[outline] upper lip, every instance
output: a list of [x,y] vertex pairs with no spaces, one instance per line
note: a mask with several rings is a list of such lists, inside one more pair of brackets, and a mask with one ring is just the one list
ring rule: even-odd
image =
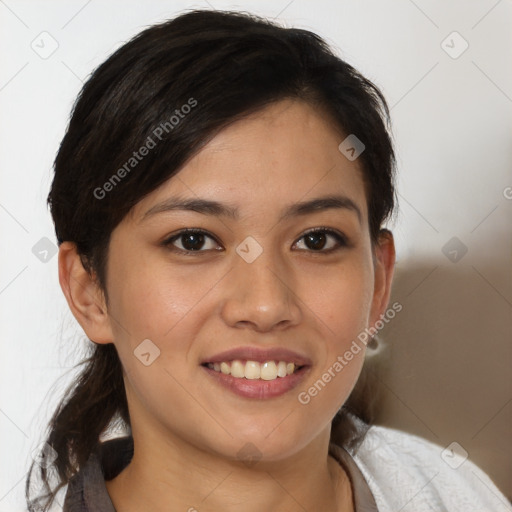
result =
[[279,347],[263,349],[255,347],[238,347],[214,355],[208,358],[203,360],[201,364],[210,363],[217,363],[235,360],[248,360],[263,363],[267,361],[284,361],[288,363],[294,363],[298,366],[307,366],[312,364],[311,360],[305,356],[291,350]]

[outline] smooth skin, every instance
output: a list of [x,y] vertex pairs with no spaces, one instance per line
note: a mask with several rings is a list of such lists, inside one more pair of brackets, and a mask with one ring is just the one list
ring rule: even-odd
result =
[[[393,236],[384,230],[378,244],[372,247],[368,224],[368,206],[358,160],[350,161],[337,149],[344,136],[319,109],[297,100],[282,100],[222,130],[173,177],[138,203],[115,229],[111,236],[107,267],[108,305],[95,281],[83,268],[73,243],[63,242],[59,252],[59,280],[71,310],[90,340],[96,343],[114,343],[122,362],[135,449],[131,463],[114,479],[105,483],[117,512],[182,510],[215,511],[307,510],[353,511],[351,484],[343,468],[328,455],[331,421],[356,384],[364,359],[365,347],[306,405],[299,403],[298,394],[312,386],[361,333],[380,319],[388,304],[395,260]],[[217,353],[239,346],[290,348],[310,358],[313,363],[301,385],[281,396],[264,400],[243,398],[220,386],[199,364]],[[171,210],[142,217],[153,206],[177,194],[181,197],[211,199],[239,209],[239,219],[182,210]],[[352,208],[332,208],[279,220],[282,210],[290,204],[334,194],[344,195],[356,204],[362,218]],[[251,264],[240,257],[235,248],[250,235],[264,250]],[[159,348],[161,354],[147,367],[133,352],[147,338]],[[193,245],[187,236],[164,242],[183,228],[197,228],[206,232],[202,246]],[[343,234],[348,243],[340,243],[329,233],[308,244],[304,233],[321,226]],[[240,460],[240,449],[255,446],[261,459],[252,465]]]

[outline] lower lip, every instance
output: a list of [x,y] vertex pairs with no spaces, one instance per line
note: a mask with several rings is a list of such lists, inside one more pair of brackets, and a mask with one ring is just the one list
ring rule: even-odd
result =
[[285,377],[277,377],[276,379],[267,381],[262,379],[254,379],[238,378],[218,372],[202,365],[202,367],[205,371],[220,384],[237,395],[247,398],[260,399],[266,399],[281,396],[298,386],[308,373],[309,367],[305,366],[292,374]]

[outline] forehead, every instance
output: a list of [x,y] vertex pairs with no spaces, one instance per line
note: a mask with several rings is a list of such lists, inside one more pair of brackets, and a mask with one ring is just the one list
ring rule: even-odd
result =
[[151,206],[171,195],[192,198],[210,199],[237,205],[240,212],[248,215],[280,209],[286,204],[328,194],[343,194],[358,203],[364,216],[366,202],[361,169],[358,160],[350,161],[339,151],[338,146],[346,137],[323,112],[304,102],[285,100],[271,105],[260,111],[236,122],[221,131],[213,138],[175,175],[135,206],[133,215],[139,222]]

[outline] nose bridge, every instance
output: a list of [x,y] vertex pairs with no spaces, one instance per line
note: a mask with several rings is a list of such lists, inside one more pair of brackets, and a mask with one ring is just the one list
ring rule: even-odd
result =
[[[283,272],[283,266],[279,262],[275,252],[268,246],[264,249],[258,242],[260,249],[251,241],[244,242],[236,249],[242,261],[237,262],[237,278],[243,288],[243,294],[256,300],[261,300],[263,306],[265,302],[271,303],[286,302],[289,291],[285,283],[285,275],[278,275]],[[250,251],[246,254],[251,258],[245,258],[242,251],[248,247]]]
[[295,302],[295,296],[290,288],[292,276],[277,253],[268,247],[264,247],[254,239],[247,238],[237,248],[235,258],[234,267],[231,273],[232,284],[229,295],[226,299],[223,310],[226,321],[233,326],[240,323],[249,323],[262,330],[269,329],[278,324],[296,323],[301,315],[298,306]]

